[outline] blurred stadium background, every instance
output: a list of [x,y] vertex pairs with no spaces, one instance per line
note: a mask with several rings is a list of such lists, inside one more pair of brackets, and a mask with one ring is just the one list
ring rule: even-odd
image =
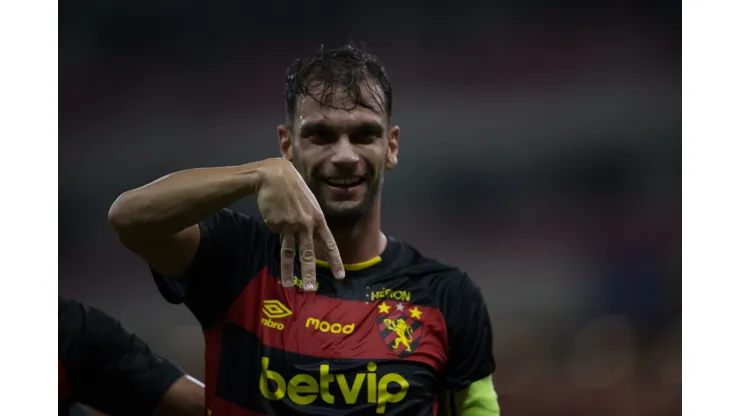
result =
[[[371,2],[319,1],[240,2],[236,0],[204,2],[70,0],[59,4],[59,139],[60,295],[75,298],[107,311],[148,341],[154,349],[203,378],[203,340],[195,320],[184,307],[168,305],[159,295],[144,264],[118,245],[106,222],[107,209],[119,193],[176,170],[193,167],[238,164],[277,155],[276,126],[283,118],[283,74],[290,62],[319,48],[342,45],[351,35],[381,56],[390,74],[396,95],[393,119],[402,129],[399,169],[388,175],[383,198],[385,230],[434,257],[466,268],[484,291],[495,328],[496,382],[504,415],[680,415],[681,369],[681,9],[678,1],[618,2],[539,1]],[[236,208],[257,215],[253,200],[245,200]]]

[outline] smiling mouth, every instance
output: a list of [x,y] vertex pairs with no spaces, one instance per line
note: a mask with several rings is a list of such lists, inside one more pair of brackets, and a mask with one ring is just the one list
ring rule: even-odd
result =
[[360,185],[364,182],[364,178],[359,176],[354,176],[350,177],[344,177],[328,178],[323,181],[331,187],[349,189]]

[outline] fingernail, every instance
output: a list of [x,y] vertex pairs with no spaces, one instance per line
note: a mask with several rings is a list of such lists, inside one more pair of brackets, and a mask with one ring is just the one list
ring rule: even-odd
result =
[[311,282],[307,283],[306,282],[304,286],[306,291],[313,291],[314,289],[314,284]]
[[345,277],[345,271],[343,270],[341,270],[337,272],[336,277],[339,279],[344,279]]
[[293,280],[285,280],[282,282],[284,287],[292,287],[293,285]]

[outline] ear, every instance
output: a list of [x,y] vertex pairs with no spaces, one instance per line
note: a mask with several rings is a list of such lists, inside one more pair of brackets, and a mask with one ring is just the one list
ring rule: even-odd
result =
[[278,135],[279,147],[282,157],[292,162],[291,154],[292,156],[292,135],[289,128],[284,125],[278,125]]
[[398,162],[398,153],[400,127],[395,126],[390,129],[389,133],[389,137],[388,148],[386,156],[386,169],[391,170],[397,166]]

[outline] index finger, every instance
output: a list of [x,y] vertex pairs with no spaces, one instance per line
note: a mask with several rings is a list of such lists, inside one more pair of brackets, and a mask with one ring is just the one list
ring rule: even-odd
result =
[[311,228],[299,231],[299,244],[300,254],[301,270],[303,286],[304,291],[315,291],[317,287],[316,282],[316,260],[313,241],[312,231]]
[[335,278],[340,279],[344,279],[345,275],[345,271],[338,247],[328,226],[324,220],[322,220],[317,228],[317,232],[320,239],[323,243],[328,258],[328,262]]
[[281,280],[284,287],[293,287],[293,267],[295,256],[295,239],[292,233],[288,233],[283,235],[282,236],[281,259]]

